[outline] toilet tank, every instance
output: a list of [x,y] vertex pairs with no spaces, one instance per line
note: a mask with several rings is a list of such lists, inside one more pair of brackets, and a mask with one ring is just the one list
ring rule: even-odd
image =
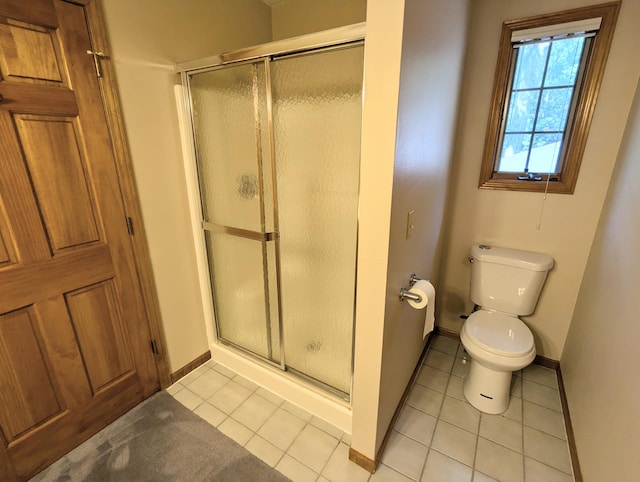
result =
[[473,245],[471,249],[471,263],[470,298],[477,305],[486,308],[521,316],[533,313],[548,272],[553,267],[554,259],[547,255],[528,251],[482,245]]

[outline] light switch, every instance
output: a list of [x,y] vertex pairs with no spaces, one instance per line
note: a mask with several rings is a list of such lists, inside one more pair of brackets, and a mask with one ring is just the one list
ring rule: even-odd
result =
[[412,210],[407,213],[406,239],[408,239],[411,237],[413,230],[415,227],[414,222],[414,218],[415,210]]

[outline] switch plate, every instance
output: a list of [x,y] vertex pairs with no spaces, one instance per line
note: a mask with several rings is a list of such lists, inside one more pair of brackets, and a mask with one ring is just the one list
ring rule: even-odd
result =
[[408,239],[411,237],[413,230],[415,227],[414,222],[414,218],[415,210],[412,210],[407,213],[406,239]]

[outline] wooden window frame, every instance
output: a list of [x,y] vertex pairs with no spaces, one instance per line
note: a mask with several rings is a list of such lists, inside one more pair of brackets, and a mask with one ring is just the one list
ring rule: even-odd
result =
[[[503,22],[490,111],[480,173],[479,188],[486,189],[573,194],[593,115],[621,3],[621,1],[613,2]],[[573,118],[568,120],[563,149],[565,154],[561,170],[556,179],[548,182],[546,174],[542,175],[543,181],[517,180],[523,173],[497,173],[495,169],[503,123],[504,107],[509,84],[513,70],[511,64],[512,32],[527,29],[588,19],[602,16],[601,26],[593,40],[590,57],[587,61],[581,86],[578,92]]]

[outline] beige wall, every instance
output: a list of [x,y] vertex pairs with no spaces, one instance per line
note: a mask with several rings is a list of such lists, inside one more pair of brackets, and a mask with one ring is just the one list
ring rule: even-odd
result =
[[270,9],[258,0],[191,0],[187,2],[180,0],[105,0],[103,6],[111,48],[111,60],[115,67],[125,123],[150,250],[163,324],[168,346],[170,369],[175,371],[207,351],[208,346],[194,250],[180,141],[174,86],[179,80],[173,72],[173,63],[210,55],[271,40]]
[[640,386],[637,381],[637,345],[640,335],[636,303],[640,284],[640,258],[637,253],[640,242],[640,192],[638,185],[640,174],[640,84],[638,84],[634,106],[629,121],[623,145],[585,272],[561,362],[562,370],[582,473],[586,481],[611,480],[637,480],[637,430],[640,425],[640,412],[638,405]]
[[363,118],[360,176],[358,247],[357,263],[356,316],[354,348],[354,377],[352,393],[352,448],[371,459],[375,459],[380,388],[385,305],[387,294],[387,265],[389,253],[389,222],[391,214],[391,207],[400,71],[404,1],[369,0],[367,7],[367,32],[366,37]]
[[[535,313],[524,320],[533,331],[538,354],[559,360],[572,316],[578,291],[615,160],[617,156],[640,67],[638,52],[640,37],[636,34],[640,19],[640,2],[624,0],[584,155],[580,174],[574,195],[549,194],[543,211],[543,195],[539,193],[505,192],[477,189],[501,25],[504,20],[573,8],[601,2],[580,0],[543,0],[536,2],[504,0],[474,0],[472,9],[460,121],[457,137],[457,151],[453,188],[450,204],[447,251],[444,266],[444,281],[438,309],[438,325],[458,332],[462,323],[458,315],[470,312],[472,305],[468,298],[469,266],[467,259],[470,246],[476,242],[542,252],[554,257],[556,264],[549,276]],[[541,226],[536,228],[542,215]]]
[[[438,254],[443,242],[442,228],[465,43],[467,8],[466,0],[443,2],[435,0],[406,0],[404,8],[370,0],[367,12],[367,41],[365,59],[365,97],[362,152],[356,342],[352,448],[373,459],[425,345],[423,338],[424,310],[417,311],[397,299],[400,288],[407,285],[411,272],[431,279],[437,287],[439,261]],[[406,238],[407,213],[415,209],[415,227],[410,238]]]
[[367,0],[285,0],[272,8],[272,31],[273,41],[297,36],[346,25],[364,22],[367,4]]

